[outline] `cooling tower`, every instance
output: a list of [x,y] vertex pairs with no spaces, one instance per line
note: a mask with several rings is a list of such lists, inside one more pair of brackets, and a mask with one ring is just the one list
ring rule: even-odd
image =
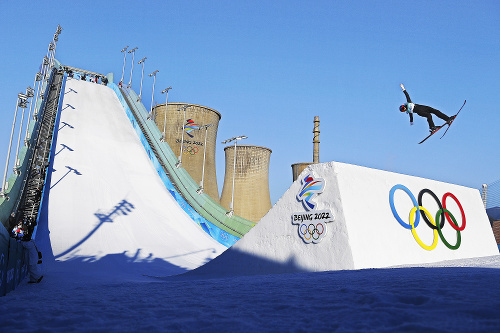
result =
[[269,165],[271,150],[265,147],[246,145],[237,145],[236,150],[236,167],[234,167],[234,157],[235,145],[224,147],[226,165],[224,183],[221,198],[221,205],[229,210],[233,192],[233,173],[234,175],[234,202],[233,206],[234,214],[254,222],[258,222],[269,210],[271,206],[269,187]]
[[[216,177],[215,152],[218,126],[221,116],[217,111],[204,106],[186,103],[168,103],[168,109],[166,115],[166,126],[164,126],[165,122],[165,104],[158,104],[153,109],[153,117],[156,124],[162,133],[165,128],[165,140],[178,158],[181,154],[181,141],[183,142],[182,147],[182,165],[199,185],[202,180],[204,155],[205,153],[205,161],[203,181],[204,192],[219,203],[219,195]],[[201,126],[211,124],[214,126],[204,129],[198,130]],[[205,134],[206,136],[206,147],[205,144]],[[184,126],[184,134],[182,132]]]
[[304,162],[300,163],[291,164],[292,168],[293,181],[295,181],[303,170],[313,163],[309,162]]

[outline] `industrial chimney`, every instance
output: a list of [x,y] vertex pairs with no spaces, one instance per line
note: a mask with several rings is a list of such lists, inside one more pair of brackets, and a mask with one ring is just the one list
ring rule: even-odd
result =
[[319,142],[320,144],[319,137],[319,132],[320,134],[319,127],[319,116],[315,116],[314,120],[313,139],[313,163],[319,163]]
[[314,118],[313,139],[313,162],[304,162],[292,164],[292,171],[293,181],[295,181],[303,170],[308,166],[315,163],[319,163],[319,132],[320,134],[319,125],[320,121],[319,120],[319,116],[315,116]]

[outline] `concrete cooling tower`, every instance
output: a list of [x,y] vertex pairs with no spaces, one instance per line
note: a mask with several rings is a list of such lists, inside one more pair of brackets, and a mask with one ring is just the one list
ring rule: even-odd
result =
[[[182,167],[184,167],[195,181],[199,184],[203,180],[203,184],[204,192],[212,198],[218,203],[220,202],[216,176],[215,153],[218,126],[221,116],[219,112],[204,106],[186,103],[168,103],[168,107],[165,118],[165,104],[158,104],[153,109],[153,117],[156,124],[162,133],[165,128],[165,140],[178,157],[182,154]],[[212,123],[212,127],[201,128]],[[205,134],[206,136],[206,147],[205,144]],[[181,141],[182,143],[182,153],[181,152]],[[205,166],[204,163],[204,153],[205,155]]]
[[297,179],[304,169],[306,168],[313,163],[309,162],[302,162],[298,163],[295,163],[291,165],[292,169],[292,173],[293,181],[297,180]]
[[269,210],[271,206],[269,187],[269,165],[271,150],[265,147],[246,145],[237,145],[236,150],[236,167],[234,167],[234,159],[235,145],[224,147],[226,165],[224,183],[221,198],[221,205],[229,210],[233,192],[233,173],[234,175],[234,201],[233,206],[234,214],[254,222],[258,222]]

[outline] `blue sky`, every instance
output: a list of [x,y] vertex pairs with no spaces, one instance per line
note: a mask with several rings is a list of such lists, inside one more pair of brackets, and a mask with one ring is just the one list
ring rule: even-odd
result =
[[[64,29],[59,39],[56,58],[64,64],[102,73],[114,72],[117,83],[122,73],[123,55],[120,51],[126,45],[137,47],[136,62],[146,55],[145,74],[158,70],[155,100],[163,104],[162,89],[172,86],[168,101],[201,104],[219,111],[223,117],[219,125],[218,142],[241,134],[249,137],[242,143],[272,148],[270,167],[271,200],[274,204],[292,183],[291,163],[312,161],[312,133],[314,116],[320,116],[320,162],[338,161],[443,181],[476,188],[500,179],[497,127],[500,122],[497,99],[500,91],[500,19],[500,3],[496,1],[243,1],[125,1],[51,1],[50,6],[40,1],[0,1],[0,105],[0,170],[3,174],[17,94],[31,84],[58,24]],[[416,116],[414,125],[410,126],[408,116],[399,112],[397,107],[406,100],[399,87],[403,82],[415,103],[429,105],[451,115],[468,99],[464,109],[443,140],[437,135],[420,145],[416,144],[428,134],[426,119]],[[220,144],[217,151],[217,175],[221,192],[224,173],[224,145]],[[134,68],[133,87],[138,92],[140,84],[140,66]],[[142,94],[150,95],[153,81],[146,77]],[[130,57],[126,58],[125,82],[130,78]],[[143,101],[149,108],[150,97]]]

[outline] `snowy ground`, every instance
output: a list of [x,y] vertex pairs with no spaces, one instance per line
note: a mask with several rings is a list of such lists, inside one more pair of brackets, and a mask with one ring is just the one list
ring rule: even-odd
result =
[[[106,263],[62,262],[49,264],[45,269],[43,282],[34,285],[24,282],[14,291],[0,299],[0,326],[4,332],[30,331],[49,332],[89,331],[150,332],[173,331],[205,332],[226,331],[366,331],[388,332],[401,331],[432,332],[456,331],[491,332],[500,331],[500,256],[439,263],[432,267],[380,269],[234,277],[222,277],[206,280],[186,279],[182,275],[172,278],[149,278],[141,274],[161,271],[160,263],[124,263],[122,271],[107,267]],[[124,274],[126,266],[129,274]]]

